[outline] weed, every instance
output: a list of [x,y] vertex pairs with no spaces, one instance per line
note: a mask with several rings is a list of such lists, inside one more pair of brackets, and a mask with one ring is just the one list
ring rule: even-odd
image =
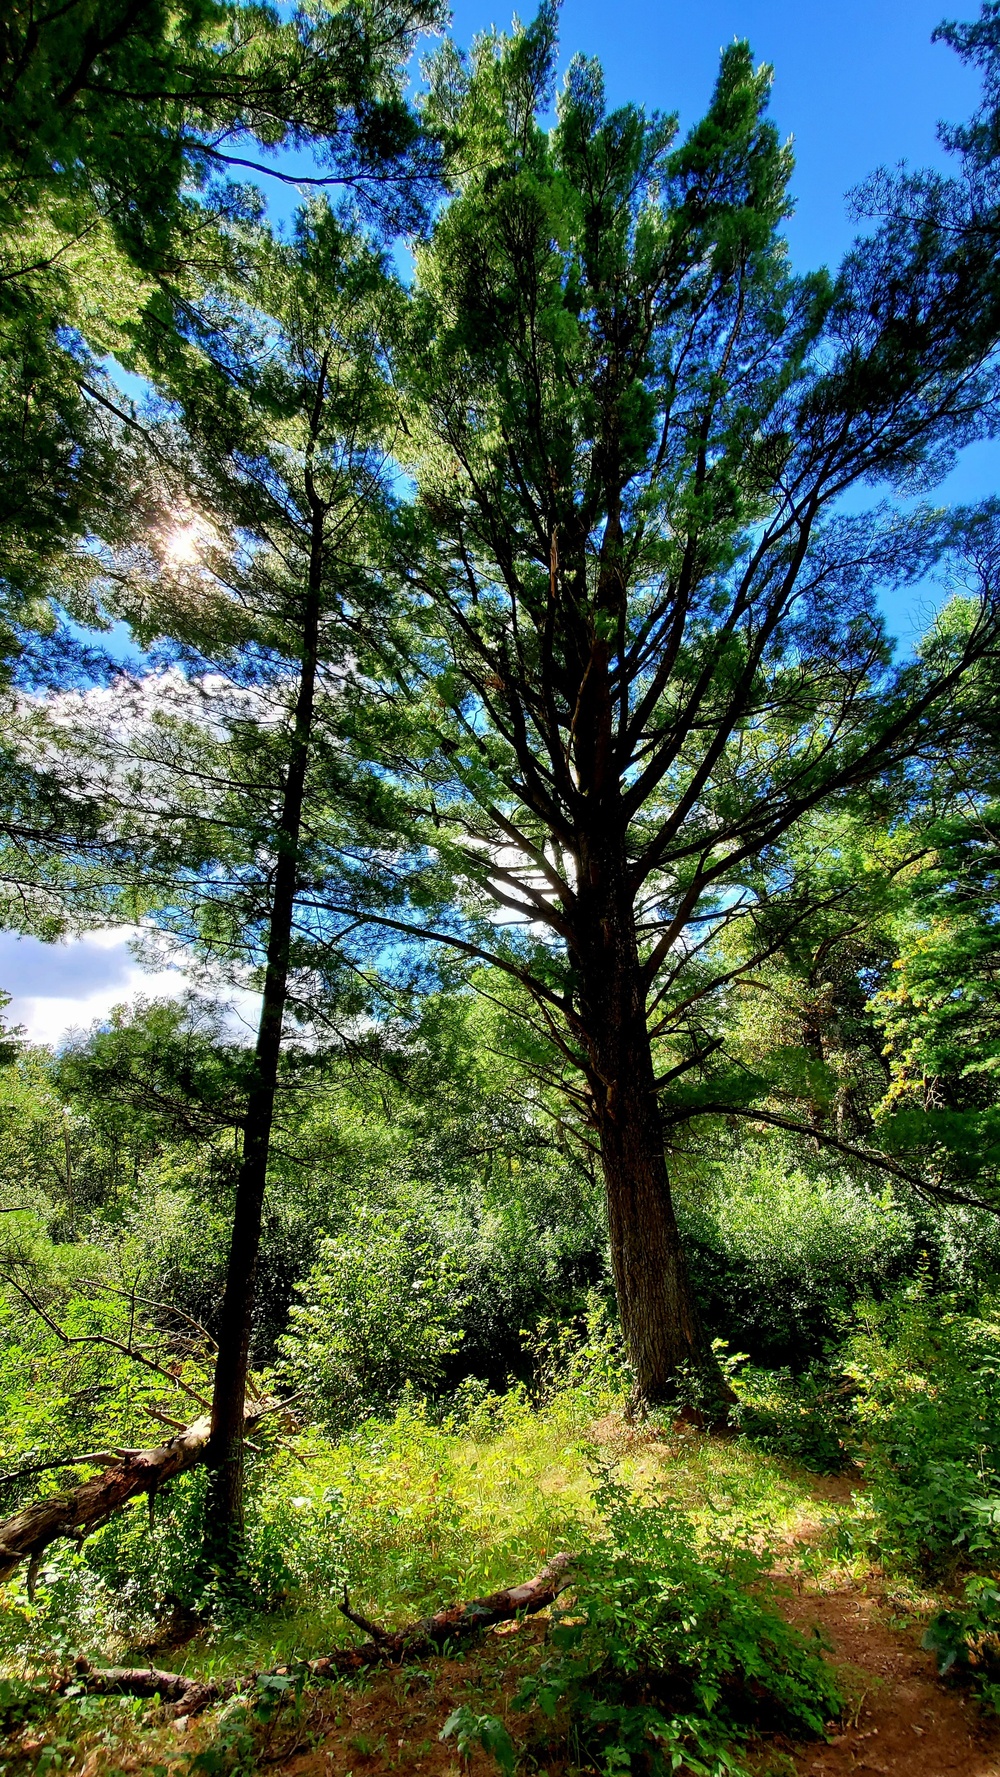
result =
[[864,1307],[848,1350],[846,1368],[855,1388],[853,1415],[856,1437],[868,1484],[866,1507],[880,1558],[946,1577],[963,1568],[994,1565],[1000,1557],[1000,1324],[992,1317],[959,1313],[947,1298],[933,1298],[920,1285],[885,1305]]
[[818,1473],[837,1473],[850,1461],[847,1449],[848,1426],[841,1378],[831,1374],[830,1364],[817,1362],[795,1375],[790,1369],[767,1370],[746,1366],[733,1377],[739,1398],[735,1418],[741,1429],[759,1448],[800,1461]]
[[516,1762],[514,1743],[503,1721],[495,1715],[475,1712],[466,1705],[461,1705],[453,1711],[445,1723],[439,1736],[442,1741],[454,1736],[460,1757],[467,1758],[474,1743],[480,1744],[486,1752],[492,1755],[506,1777],[512,1777]]

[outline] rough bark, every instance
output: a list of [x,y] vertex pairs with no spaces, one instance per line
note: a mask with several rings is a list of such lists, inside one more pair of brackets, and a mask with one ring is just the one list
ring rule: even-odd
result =
[[693,1387],[711,1420],[723,1415],[728,1394],[700,1317],[687,1272],[671,1198],[660,1120],[654,1095],[634,1079],[620,1084],[616,1116],[601,1119],[601,1156],[605,1180],[611,1258],[622,1326],[634,1372],[636,1401],[654,1405],[677,1396],[679,1387]]
[[[480,1598],[444,1607],[435,1614],[390,1633],[368,1625],[372,1636],[359,1647],[335,1650],[306,1664],[309,1676],[330,1680],[356,1673],[369,1665],[398,1663],[440,1652],[449,1642],[467,1639],[497,1624],[546,1609],[571,1582],[573,1555],[559,1554],[533,1579]],[[253,1684],[260,1676],[284,1676],[288,1669],[280,1666],[267,1674],[254,1674],[243,1680],[201,1679],[151,1667],[119,1667],[97,1668],[81,1658],[70,1675],[59,1682],[60,1691],[71,1685],[95,1694],[158,1696],[178,1715],[195,1713]],[[345,1611],[354,1622],[359,1620],[352,1612]]]
[[163,1703],[172,1705],[171,1712],[174,1716],[197,1714],[213,1703],[224,1700],[241,1688],[237,1680],[202,1680],[155,1667],[94,1667],[82,1657],[76,1663],[73,1673],[60,1681],[56,1688],[60,1694],[70,1687],[97,1695],[125,1695],[139,1697],[159,1697]]
[[623,1332],[635,1375],[635,1403],[654,1405],[676,1398],[679,1388],[697,1393],[697,1403],[710,1421],[724,1420],[733,1397],[710,1346],[688,1276],[672,1202],[645,1001],[645,987],[623,843],[610,855],[607,846],[591,849],[578,958],[584,1018],[589,1039],[591,1091],[605,1183],[612,1266]]
[[[0,1582],[9,1577],[25,1559],[29,1562],[29,1582],[32,1586],[37,1564],[46,1547],[62,1537],[80,1542],[132,1499],[145,1493],[152,1499],[164,1482],[207,1461],[211,1422],[207,1416],[199,1418],[163,1445],[133,1452],[119,1458],[110,1455],[102,1473],[69,1490],[56,1492],[27,1504],[0,1525]],[[247,1413],[247,1421],[252,1424],[258,1408]]]
[[287,992],[291,939],[298,882],[300,833],[314,717],[323,561],[324,508],[315,501],[309,583],[303,598],[301,667],[278,832],[265,971],[252,1086],[248,1098],[225,1287],[219,1322],[208,1463],[213,1471],[206,1511],[204,1558],[208,1568],[231,1576],[240,1566],[243,1544],[244,1413],[267,1170]]

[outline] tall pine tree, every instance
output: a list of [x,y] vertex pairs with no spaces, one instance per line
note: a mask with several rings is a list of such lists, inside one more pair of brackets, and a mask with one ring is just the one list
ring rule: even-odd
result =
[[[493,958],[529,992],[537,1032],[597,1138],[604,1169],[615,1283],[640,1396],[662,1400],[683,1371],[701,1371],[708,1399],[725,1395],[688,1282],[671,1200],[668,1150],[698,1106],[699,1076],[713,1042],[708,1011],[727,987],[712,936],[739,909],[760,955],[801,911],[808,884],[789,875],[779,841],[799,820],[902,764],[916,737],[954,724],[953,690],[972,663],[997,653],[1000,556],[994,514],[943,516],[920,504],[844,515],[845,492],[881,480],[910,495],[932,486],[962,443],[982,433],[1000,324],[1000,275],[985,237],[954,232],[956,193],[941,184],[860,240],[837,275],[793,276],[781,237],[792,158],[765,115],[770,76],[739,42],[725,51],[709,112],[678,144],[674,119],[606,107],[599,66],[573,61],[551,132],[541,123],[554,83],[555,15],[547,6],[527,30],[479,39],[468,61],[449,45],[435,64],[429,111],[450,145],[455,190],[418,262],[406,382],[408,446],[425,554],[410,580],[414,629],[395,739],[381,750],[400,776],[410,842],[455,870],[462,917],[432,928],[444,941]],[[964,626],[897,668],[878,613],[878,594],[960,556],[974,592]],[[430,934],[432,921],[415,913],[398,924]]]

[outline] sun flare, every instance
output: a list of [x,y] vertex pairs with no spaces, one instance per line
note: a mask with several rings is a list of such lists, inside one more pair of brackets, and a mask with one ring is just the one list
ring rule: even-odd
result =
[[200,560],[201,549],[203,541],[199,528],[195,522],[187,521],[177,525],[168,532],[164,539],[163,550],[166,561],[173,567],[181,567],[191,565]]

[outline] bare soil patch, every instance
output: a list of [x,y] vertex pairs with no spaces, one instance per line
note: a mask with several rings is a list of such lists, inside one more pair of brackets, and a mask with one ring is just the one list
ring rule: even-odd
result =
[[[440,1732],[449,1715],[459,1704],[504,1716],[518,1679],[545,1636],[546,1623],[538,1620],[505,1627],[488,1634],[480,1647],[463,1659],[432,1659],[420,1672],[406,1667],[378,1674],[370,1685],[360,1689],[337,1687],[310,1717],[311,1748],[283,1758],[275,1768],[292,1777],[382,1777],[389,1773],[413,1773],[415,1777],[457,1777],[461,1766],[462,1777],[498,1777],[498,1765],[478,1745],[461,1761],[454,1740],[440,1741]],[[513,1716],[510,1725],[515,1739],[523,1717]]]
[[[919,1647],[919,1625],[897,1628],[888,1623],[885,1602],[877,1594],[847,1588],[833,1591],[808,1591],[782,1599],[784,1614],[806,1633],[819,1626],[837,1664],[846,1667],[853,1704],[829,1743],[775,1743],[773,1764],[765,1746],[759,1749],[762,1770],[794,1770],[802,1777],[1000,1777],[1000,1725],[981,1718],[971,1694],[938,1678],[933,1657]],[[460,1763],[454,1743],[437,1738],[448,1715],[459,1703],[504,1715],[521,1671],[536,1655],[547,1625],[540,1620],[503,1634],[493,1633],[465,1659],[429,1662],[427,1677],[386,1672],[360,1693],[338,1688],[310,1716],[310,1749],[279,1751],[272,1767],[292,1777],[386,1777],[391,1773],[413,1773],[415,1777],[458,1777]],[[495,1762],[477,1747],[462,1768],[469,1777],[498,1777]],[[524,1727],[524,1717],[510,1718],[515,1741]]]
[[795,1764],[802,1777],[937,1777],[1000,1777],[1000,1724],[982,1719],[970,1694],[941,1680],[937,1675],[934,1658],[920,1648],[918,1626],[896,1629],[886,1622],[886,1606],[878,1596],[854,1589],[805,1593],[783,1601],[782,1608],[789,1619],[806,1632],[819,1625],[837,1661],[851,1667],[857,1701],[830,1743],[796,1748]]

